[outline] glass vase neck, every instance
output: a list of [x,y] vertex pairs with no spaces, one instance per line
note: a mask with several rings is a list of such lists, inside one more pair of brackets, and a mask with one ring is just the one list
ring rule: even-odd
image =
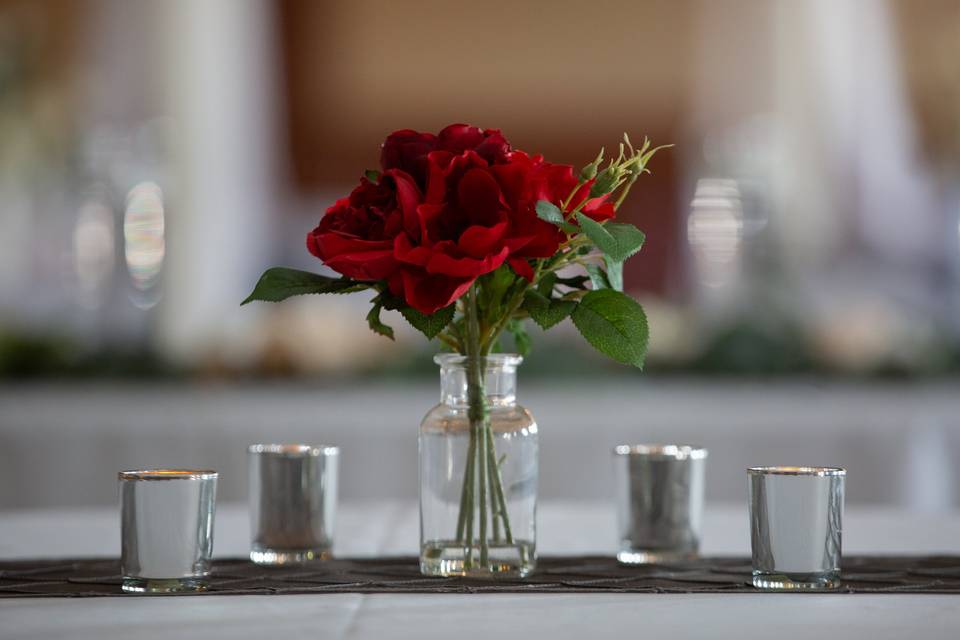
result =
[[[483,371],[484,395],[488,406],[512,406],[516,404],[516,370],[524,358],[514,354],[492,354],[481,357],[484,361]],[[433,359],[441,367],[441,402],[447,406],[464,407],[468,405],[468,370],[469,357],[458,354],[439,354]]]

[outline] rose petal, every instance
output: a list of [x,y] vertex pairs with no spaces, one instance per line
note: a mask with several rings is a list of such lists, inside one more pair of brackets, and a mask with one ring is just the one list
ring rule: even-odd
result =
[[470,257],[479,259],[496,251],[502,246],[502,241],[508,226],[508,222],[504,221],[490,227],[475,225],[470,226],[462,233],[457,245],[462,252]]
[[508,247],[503,247],[499,252],[479,260],[467,257],[455,257],[445,253],[436,252],[431,257],[426,266],[428,273],[441,274],[453,277],[476,277],[495,270],[504,262],[509,253]]
[[464,124],[453,124],[444,128],[438,135],[438,148],[449,151],[455,154],[459,154],[468,149],[473,149],[484,141],[484,132],[479,128]]
[[606,196],[592,199],[585,204],[581,210],[585,215],[599,222],[612,219],[616,217],[616,211],[612,203],[608,202]]
[[440,238],[434,238],[429,230],[436,226],[437,221],[442,218],[446,209],[445,205],[441,204],[423,204],[418,207],[417,211],[420,227],[420,243],[425,246],[430,246]]
[[533,224],[535,231],[530,241],[522,246],[514,252],[516,255],[531,258],[545,258],[553,256],[557,250],[564,237],[563,232],[557,227],[544,221],[537,219]]
[[501,194],[499,186],[493,176],[488,170],[478,169],[469,169],[459,181],[457,188],[459,208],[465,212],[470,220],[476,222],[487,225],[493,224],[499,217]]
[[415,239],[419,239],[421,231],[420,221],[417,212],[417,207],[422,200],[421,192],[411,176],[405,172],[398,170],[390,170],[385,173],[393,179],[396,185],[396,198],[403,215],[404,230]]
[[523,258],[515,257],[510,257],[509,262],[512,269],[520,276],[531,282],[533,281],[535,273],[527,260]]
[[396,271],[398,265],[391,249],[377,252],[371,252],[360,254],[345,254],[324,260],[326,265],[335,271],[353,279],[367,281],[377,281],[386,279]]
[[433,134],[414,131],[409,129],[394,132],[387,137],[382,146],[381,157],[381,166],[384,171],[392,169],[402,169],[414,177],[418,184],[423,185],[426,179],[426,157],[436,147],[437,139]]
[[388,241],[368,241],[344,236],[336,231],[328,233],[312,233],[307,235],[307,247],[312,254],[323,260],[326,265],[341,274],[360,280],[379,280],[387,277],[396,270],[398,265],[393,255],[392,243]]
[[394,241],[393,254],[399,261],[410,264],[421,266],[426,266],[433,254],[429,248],[414,245],[406,234],[399,234]]
[[474,282],[475,278],[461,279],[450,278],[440,275],[429,275],[419,271],[406,270],[402,273],[403,285],[403,299],[412,307],[425,314],[431,314],[438,310],[447,306],[464,294]]

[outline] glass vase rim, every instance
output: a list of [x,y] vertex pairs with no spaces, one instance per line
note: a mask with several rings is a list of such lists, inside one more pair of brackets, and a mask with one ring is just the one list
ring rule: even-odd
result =
[[[523,356],[513,353],[493,353],[483,356],[487,362],[487,366],[500,367],[518,367],[524,360]],[[447,368],[457,366],[465,366],[471,357],[458,353],[439,353],[434,356],[433,361],[443,368]]]
[[846,469],[839,467],[795,466],[761,466],[747,468],[748,475],[758,475],[762,476],[773,475],[796,476],[814,476],[818,477],[833,476],[842,477],[846,475]]
[[614,447],[614,454],[618,456],[639,456],[651,458],[684,460],[689,459],[705,459],[708,455],[708,450],[702,446],[678,444],[624,444]]

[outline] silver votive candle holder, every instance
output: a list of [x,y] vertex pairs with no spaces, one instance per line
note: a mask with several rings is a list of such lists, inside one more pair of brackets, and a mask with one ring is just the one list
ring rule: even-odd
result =
[[835,467],[772,466],[748,468],[753,583],[756,588],[772,590],[808,590],[837,588],[840,583],[842,524],[846,470]]
[[620,562],[631,564],[668,562],[692,558],[698,554],[703,511],[707,449],[684,445],[618,445],[614,450],[617,510],[620,545],[617,557]]
[[251,521],[251,544],[250,559],[259,564],[285,564],[327,559],[331,556],[336,513],[339,458],[339,448],[331,446],[314,446],[299,444],[258,444],[249,447],[249,508]]
[[218,473],[208,470],[170,469],[125,470],[118,474],[121,517],[121,570],[123,591],[139,593],[170,593],[205,590],[208,585],[213,545],[214,514]]

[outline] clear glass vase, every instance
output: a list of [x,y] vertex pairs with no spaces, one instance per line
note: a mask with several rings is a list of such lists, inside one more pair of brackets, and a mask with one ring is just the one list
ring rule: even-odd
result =
[[536,559],[536,511],[538,472],[538,443],[537,426],[531,414],[516,402],[516,370],[523,358],[509,354],[485,355],[475,367],[468,357],[456,354],[441,354],[434,358],[441,368],[442,401],[427,413],[421,424],[419,438],[421,542],[420,566],[422,574],[434,576],[522,577],[534,570]]

